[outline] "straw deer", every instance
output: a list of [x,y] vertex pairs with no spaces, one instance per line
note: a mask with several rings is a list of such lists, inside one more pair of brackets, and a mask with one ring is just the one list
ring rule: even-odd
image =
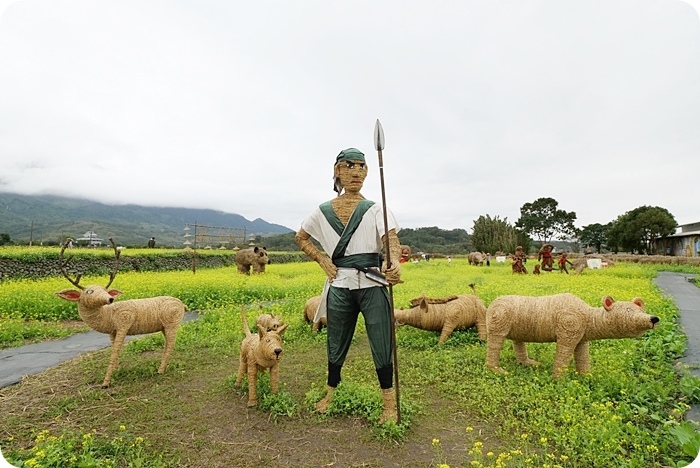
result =
[[64,259],[65,244],[60,253],[60,269],[64,277],[79,290],[65,289],[54,294],[65,300],[77,302],[78,312],[81,318],[90,328],[101,333],[109,334],[112,348],[109,365],[101,388],[107,388],[110,384],[112,374],[118,367],[119,355],[127,335],[133,335],[158,332],[162,332],[165,338],[165,346],[158,373],[162,375],[175,345],[177,332],[187,307],[179,299],[169,296],[125,300],[114,303],[114,299],[123,293],[118,290],[109,288],[116,276],[118,269],[120,252],[116,247],[112,238],[109,238],[115,253],[115,264],[106,286],[92,285],[84,287],[80,285],[81,274],[77,274],[74,280],[66,270],[73,256]]

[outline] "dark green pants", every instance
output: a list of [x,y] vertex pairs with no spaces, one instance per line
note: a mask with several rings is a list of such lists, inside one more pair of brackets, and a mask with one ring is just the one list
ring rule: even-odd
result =
[[340,380],[340,372],[345,360],[354,334],[359,313],[362,312],[370,345],[371,351],[381,388],[391,388],[393,373],[391,339],[391,324],[390,303],[387,289],[383,287],[376,287],[352,290],[344,288],[330,287],[328,292],[327,313],[328,386],[336,387]]

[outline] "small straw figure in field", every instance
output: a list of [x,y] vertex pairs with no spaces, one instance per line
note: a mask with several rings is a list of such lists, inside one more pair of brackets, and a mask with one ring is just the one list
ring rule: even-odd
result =
[[110,238],[116,257],[114,270],[110,273],[110,279],[106,287],[95,285],[84,287],[79,285],[81,275],[79,273],[74,280],[68,274],[66,267],[72,258],[72,254],[67,260],[62,259],[66,245],[60,251],[61,271],[65,278],[80,290],[66,289],[55,294],[62,299],[78,303],[78,311],[81,318],[89,327],[99,332],[109,334],[112,347],[110,361],[102,387],[107,388],[110,384],[112,374],[118,367],[119,355],[126,336],[157,332],[162,332],[165,338],[165,347],[158,373],[162,374],[174,349],[178,330],[187,307],[179,299],[169,296],[163,296],[114,302],[114,299],[123,293],[115,289],[108,289],[116,276],[118,269],[120,251],[116,247],[112,238]]
[[[386,232],[383,220],[385,213],[380,205],[365,199],[360,192],[367,175],[367,168],[364,154],[356,148],[349,148],[340,152],[336,158],[334,168],[334,191],[338,193],[337,197],[320,205],[303,221],[295,239],[301,250],[320,265],[327,277],[321,304],[322,311],[317,317],[323,316],[327,310],[327,347],[328,367],[326,396],[316,404],[317,412],[326,413],[333,397],[334,392],[341,380],[341,371],[353,337],[359,313],[363,314],[384,406],[379,423],[398,420],[393,382],[392,330],[390,298],[386,285],[400,283],[400,266],[401,248],[397,234],[399,227],[392,213],[386,212],[387,223]],[[391,265],[381,265],[380,254],[387,238],[389,242]],[[313,245],[311,237],[319,241],[326,255]],[[380,266],[385,274],[385,281],[381,279]]]
[[554,248],[552,244],[544,244],[540,249],[538,253],[538,261],[541,261],[541,267],[542,271],[553,271],[553,263],[552,252]]
[[560,273],[564,273],[569,274],[566,264],[568,263],[568,264],[573,266],[573,263],[567,259],[567,256],[566,252],[563,252],[558,260],[558,262]]
[[515,252],[513,256],[512,271],[515,274],[528,274],[524,263],[526,255],[523,250],[522,246],[517,246]]

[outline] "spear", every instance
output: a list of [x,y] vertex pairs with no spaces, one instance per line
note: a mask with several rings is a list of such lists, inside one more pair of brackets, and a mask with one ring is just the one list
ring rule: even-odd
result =
[[[384,177],[383,158],[382,152],[385,145],[385,141],[383,129],[379,119],[377,119],[374,131],[374,141],[378,156],[381,188],[384,227],[385,237],[385,251],[387,268],[391,267],[391,257],[389,244],[388,223]],[[390,283],[388,287],[390,307],[391,337],[391,342],[394,364],[394,372],[397,418],[397,423],[401,424],[400,396],[399,387],[399,379],[397,349],[396,340],[394,307],[393,292],[393,288]]]

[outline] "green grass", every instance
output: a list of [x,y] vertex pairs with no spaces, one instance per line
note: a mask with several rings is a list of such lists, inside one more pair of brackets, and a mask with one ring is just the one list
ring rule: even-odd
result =
[[[221,466],[235,457],[246,460],[255,452],[255,462],[280,467],[293,460],[297,466],[318,466],[335,462],[327,446],[344,446],[342,464],[375,463],[377,450],[387,460],[406,466],[617,466],[640,467],[683,466],[692,460],[700,438],[695,425],[682,420],[690,405],[700,403],[700,382],[675,363],[687,345],[678,324],[678,309],[653,283],[657,267],[627,264],[580,274],[512,275],[508,264],[474,267],[456,258],[449,266],[444,260],[404,266],[404,283],[394,288],[394,301],[399,308],[423,293],[435,297],[469,292],[469,283],[476,283],[476,292],[487,304],[502,294],[539,295],[570,291],[596,307],[606,293],[618,300],[644,299],[647,311],[660,317],[660,325],[640,338],[591,342],[592,373],[578,376],[572,369],[561,379],[551,377],[554,343],[527,344],[531,357],[542,362],[538,368],[517,366],[510,346],[504,347],[500,363],[510,374],[495,374],[484,368],[485,348],[473,329],[455,332],[441,348],[437,346],[438,333],[400,326],[398,334],[402,424],[375,425],[381,411],[381,400],[362,320],[359,324],[335,399],[327,416],[314,414],[312,405],[323,396],[325,385],[325,331],[315,335],[301,317],[304,301],[321,290],[324,275],[314,263],[273,265],[264,276],[246,277],[229,268],[196,273],[128,274],[118,275],[119,287],[132,298],[167,293],[183,298],[190,308],[207,310],[200,319],[181,326],[176,349],[165,375],[156,374],[163,343],[162,335],[154,335],[127,344],[109,390],[98,389],[107,365],[108,350],[89,354],[0,392],[5,417],[0,442],[4,455],[23,462],[36,457],[37,438],[43,431],[67,441],[54,444],[69,458],[86,433],[108,446],[117,445],[122,452],[95,451],[91,456],[126,463],[135,437],[144,438],[137,458],[166,466]],[[274,313],[290,324],[284,336],[285,348],[278,395],[271,395],[265,374],[257,382],[261,402],[256,409],[246,410],[247,386],[234,387],[238,346],[243,336],[239,313],[241,304],[248,304],[249,324],[259,312]],[[19,311],[41,314],[30,302],[22,303],[23,291],[32,290],[36,300],[57,302],[52,292],[64,284],[49,281],[4,283],[10,293],[0,298],[0,312],[10,303]],[[263,431],[254,438],[241,429],[252,425]],[[297,447],[305,454],[301,461],[293,458]],[[123,425],[132,438],[124,437]]]

